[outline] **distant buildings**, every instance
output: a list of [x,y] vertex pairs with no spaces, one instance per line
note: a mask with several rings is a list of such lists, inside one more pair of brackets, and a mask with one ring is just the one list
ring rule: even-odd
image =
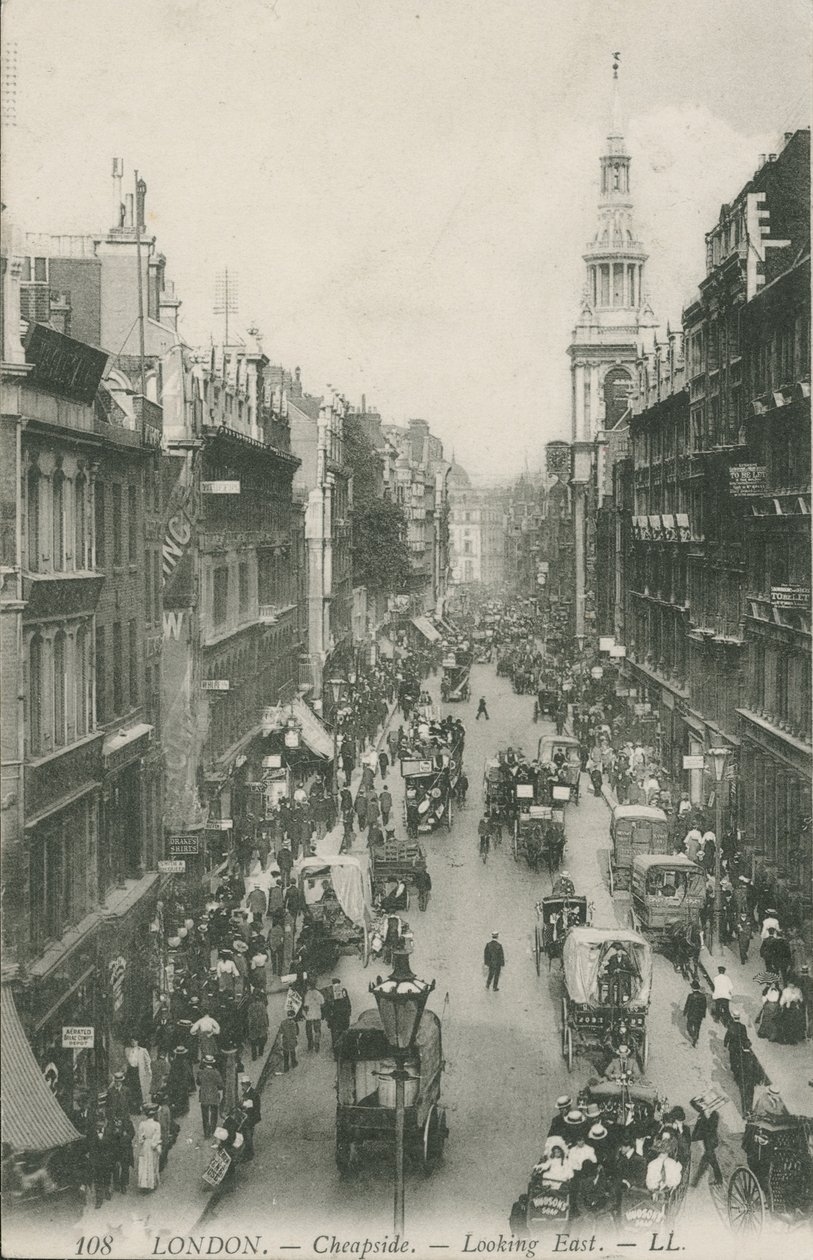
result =
[[465,470],[458,464],[453,464],[449,479],[451,558],[452,570],[452,583],[457,587],[479,584],[496,590],[503,584],[505,568],[505,518],[502,491],[495,488],[473,487]]

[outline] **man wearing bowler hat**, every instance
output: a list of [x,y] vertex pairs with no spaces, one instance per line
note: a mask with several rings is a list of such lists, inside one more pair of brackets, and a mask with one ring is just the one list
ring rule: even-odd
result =
[[213,1055],[209,1054],[203,1056],[202,1064],[198,1077],[198,1085],[204,1138],[211,1138],[217,1122],[220,1103],[224,1093],[224,1082]]
[[486,990],[493,988],[495,992],[499,990],[499,980],[501,971],[505,964],[505,957],[503,948],[499,940],[499,933],[493,932],[490,940],[486,945],[484,951],[484,963],[488,970],[486,985]]

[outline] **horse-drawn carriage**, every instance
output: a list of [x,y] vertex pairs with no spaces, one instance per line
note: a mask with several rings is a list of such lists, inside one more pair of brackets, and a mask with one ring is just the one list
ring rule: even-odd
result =
[[612,896],[616,891],[629,889],[632,877],[633,859],[639,855],[667,855],[670,848],[667,818],[663,810],[648,806],[623,804],[615,807],[612,812],[610,834],[612,846],[609,857],[609,889]]
[[748,1116],[742,1144],[748,1164],[736,1167],[730,1178],[727,1193],[728,1222],[734,1232],[742,1234],[759,1234],[767,1215],[789,1227],[813,1224],[813,1118],[801,1116],[786,1115],[765,1119]]
[[695,969],[700,947],[700,915],[706,896],[706,876],[704,870],[682,854],[672,855],[637,855],[633,858],[631,879],[632,905],[629,915],[631,928],[642,933],[668,957],[678,971],[687,976]]
[[[377,1010],[366,1010],[340,1038],[337,1049],[336,1161],[341,1174],[348,1175],[358,1166],[364,1147],[391,1148],[395,1138],[396,1116],[396,1065]],[[404,1069],[408,1075],[404,1083],[404,1151],[418,1161],[428,1175],[441,1160],[448,1131],[445,1110],[440,1103],[441,1077],[445,1064],[442,1056],[441,1025],[436,1013],[425,1010],[416,1034],[414,1052],[405,1060]]]
[[366,968],[370,955],[370,930],[373,918],[371,877],[367,855],[336,854],[301,859],[294,868],[293,873],[304,902],[303,931],[306,950],[313,960],[305,969],[315,974],[324,969],[316,960],[323,954],[322,944],[328,947],[334,956],[358,951]]
[[534,932],[534,950],[537,975],[541,973],[541,959],[543,954],[548,957],[549,971],[553,960],[562,956],[565,937],[571,928],[586,925],[588,921],[588,904],[586,896],[552,896],[546,897],[536,904],[536,920]]
[[498,757],[492,757],[485,762],[483,782],[484,802],[484,813],[491,818],[507,819],[510,809],[510,800],[511,786],[502,764]]
[[374,901],[386,893],[387,887],[394,882],[399,886],[403,885],[405,889],[403,904],[389,907],[395,909],[407,909],[409,905],[409,888],[415,886],[417,874],[426,870],[426,857],[423,849],[416,838],[387,835],[369,845],[371,868],[371,878]]
[[581,746],[579,740],[571,736],[563,735],[547,735],[540,738],[538,746],[538,760],[543,767],[551,765],[557,767],[558,777],[546,791],[547,803],[560,805],[572,799],[578,803],[580,787],[581,765]]
[[[595,1160],[573,1169],[564,1150],[560,1162],[548,1157],[556,1144],[562,1150],[562,1139],[555,1136],[546,1147],[546,1154],[532,1172],[524,1200],[526,1229],[534,1236],[552,1230],[561,1233],[562,1226],[577,1216],[580,1222],[590,1220],[591,1227],[600,1224],[626,1234],[645,1230],[653,1239],[657,1232],[672,1225],[683,1204],[690,1180],[691,1164],[690,1149],[681,1152],[679,1181],[675,1184],[634,1184],[619,1177],[607,1178]],[[578,1091],[579,1109],[597,1109],[607,1151],[617,1151],[625,1141],[649,1145],[659,1130],[667,1108],[666,1100],[647,1084],[623,1082],[595,1082]],[[584,1181],[584,1169],[598,1167],[597,1182]],[[657,1159],[657,1147],[649,1149],[649,1155]]]
[[470,697],[470,664],[461,663],[454,654],[444,658],[442,664],[441,695],[442,702],[452,702],[467,701]]
[[514,824],[513,851],[516,862],[523,856],[531,870],[538,871],[545,865],[552,880],[561,863],[565,844],[564,809],[546,805],[520,801]]
[[603,1045],[608,1034],[622,1021],[626,1026],[628,1043],[636,1053],[643,1069],[647,1066],[648,1050],[646,1022],[651,990],[652,972],[652,954],[648,942],[637,933],[628,929],[585,927],[572,928],[567,934],[562,953],[564,986],[561,1011],[562,1019],[561,1038],[562,1052],[571,1071],[574,1054],[578,1049],[598,1048]]
[[409,830],[411,823],[411,810],[415,814],[417,831],[423,833],[430,832],[443,825],[450,831],[453,817],[453,795],[450,769],[452,757],[450,751],[441,751],[425,757],[419,756],[404,758],[400,762],[405,791],[404,805],[405,819]]

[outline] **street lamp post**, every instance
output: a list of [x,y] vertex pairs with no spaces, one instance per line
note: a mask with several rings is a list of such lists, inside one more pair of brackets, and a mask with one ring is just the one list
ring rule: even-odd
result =
[[394,1229],[403,1240],[404,1232],[404,1152],[405,1082],[408,1078],[405,1065],[414,1045],[415,1039],[429,995],[434,988],[435,982],[428,983],[417,978],[411,971],[407,952],[402,950],[393,954],[393,970],[389,978],[376,985],[370,984],[370,991],[375,998],[384,1032],[397,1066],[393,1075],[396,1087]]
[[333,694],[334,701],[333,740],[333,796],[336,797],[338,793],[338,735],[340,706],[345,680],[339,677],[329,679]]
[[722,789],[729,752],[727,747],[716,747],[709,750],[709,755],[712,759],[715,781],[715,846],[714,863],[715,885],[714,926],[715,945],[719,953],[720,949],[722,910],[721,873],[722,797]]

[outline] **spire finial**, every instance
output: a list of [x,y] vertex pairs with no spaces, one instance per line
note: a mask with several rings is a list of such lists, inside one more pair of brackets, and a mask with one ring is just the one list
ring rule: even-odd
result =
[[614,80],[618,80],[618,73],[620,66],[621,53],[617,51],[613,53],[613,76]]

